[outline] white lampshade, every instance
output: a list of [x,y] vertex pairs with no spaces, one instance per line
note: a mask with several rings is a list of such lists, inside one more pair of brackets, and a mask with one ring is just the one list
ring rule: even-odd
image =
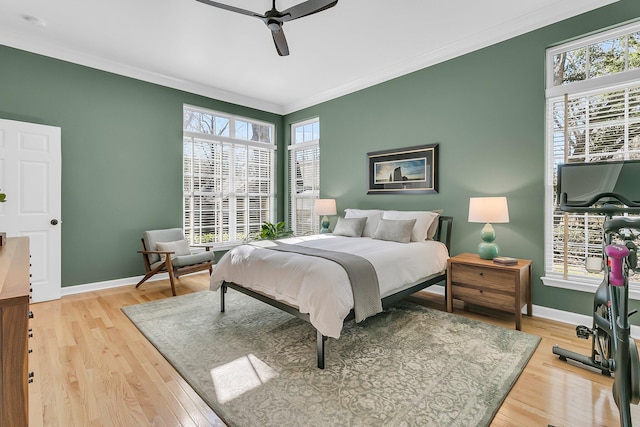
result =
[[507,201],[506,197],[471,197],[469,203],[469,207],[468,222],[483,223],[509,223],[509,215]]
[[322,216],[327,215],[336,215],[337,213],[336,204],[335,199],[315,199],[315,211],[316,215]]

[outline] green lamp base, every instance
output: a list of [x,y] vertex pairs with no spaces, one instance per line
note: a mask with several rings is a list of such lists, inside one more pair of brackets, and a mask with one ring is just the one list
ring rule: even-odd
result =
[[490,223],[486,223],[481,232],[481,236],[483,241],[478,245],[478,253],[481,259],[492,260],[499,255],[499,249],[498,244],[494,243],[495,237],[495,231]]
[[321,228],[320,233],[331,233],[330,229],[329,228],[330,222],[327,216],[323,216],[321,223]]
[[478,253],[481,259],[492,260],[498,256],[499,252],[499,248],[497,244],[493,243],[481,242],[478,246]]

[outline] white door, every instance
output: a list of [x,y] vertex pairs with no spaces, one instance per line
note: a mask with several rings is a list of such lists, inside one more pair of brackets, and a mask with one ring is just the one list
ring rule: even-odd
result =
[[37,302],[61,298],[61,128],[0,119],[0,192],[6,193],[6,201],[0,204],[0,231],[6,232],[8,237],[26,236],[30,237],[32,301]]

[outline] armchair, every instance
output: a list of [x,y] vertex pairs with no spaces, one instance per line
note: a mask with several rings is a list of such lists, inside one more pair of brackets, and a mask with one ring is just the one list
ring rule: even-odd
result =
[[145,231],[142,238],[142,244],[143,250],[139,251],[143,256],[146,274],[136,285],[137,288],[156,273],[167,272],[169,277],[173,295],[176,296],[175,279],[181,275],[207,269],[211,275],[215,256],[214,252],[210,251],[210,247],[206,247],[204,252],[192,252],[184,236],[183,230],[179,228]]

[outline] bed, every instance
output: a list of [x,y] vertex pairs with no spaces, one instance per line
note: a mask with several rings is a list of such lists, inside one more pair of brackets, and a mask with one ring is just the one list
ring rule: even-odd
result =
[[[339,264],[340,260],[311,255],[306,252],[317,252],[337,255],[351,254],[372,266],[378,283],[380,311],[422,289],[446,280],[446,263],[448,258],[453,218],[436,214],[427,217],[432,219],[433,224],[417,221],[411,230],[411,241],[401,243],[393,239],[386,239],[378,233],[381,224],[408,222],[397,215],[405,219],[408,213],[399,211],[378,211],[377,218],[372,215],[357,218],[367,218],[361,234],[348,228],[346,233],[339,226],[349,221],[348,216],[371,214],[371,211],[348,210],[345,219],[339,218],[333,234],[324,234],[296,237],[275,241],[258,241],[236,247],[225,254],[217,264],[211,277],[210,290],[220,290],[221,312],[225,312],[225,293],[231,288],[271,305],[311,323],[317,331],[317,365],[323,370],[325,363],[324,349],[327,337],[338,338],[344,322],[353,319],[360,321],[362,317],[354,306],[354,299],[358,301],[356,290],[351,282],[354,278],[347,267]],[[383,215],[396,220],[383,219]]]

